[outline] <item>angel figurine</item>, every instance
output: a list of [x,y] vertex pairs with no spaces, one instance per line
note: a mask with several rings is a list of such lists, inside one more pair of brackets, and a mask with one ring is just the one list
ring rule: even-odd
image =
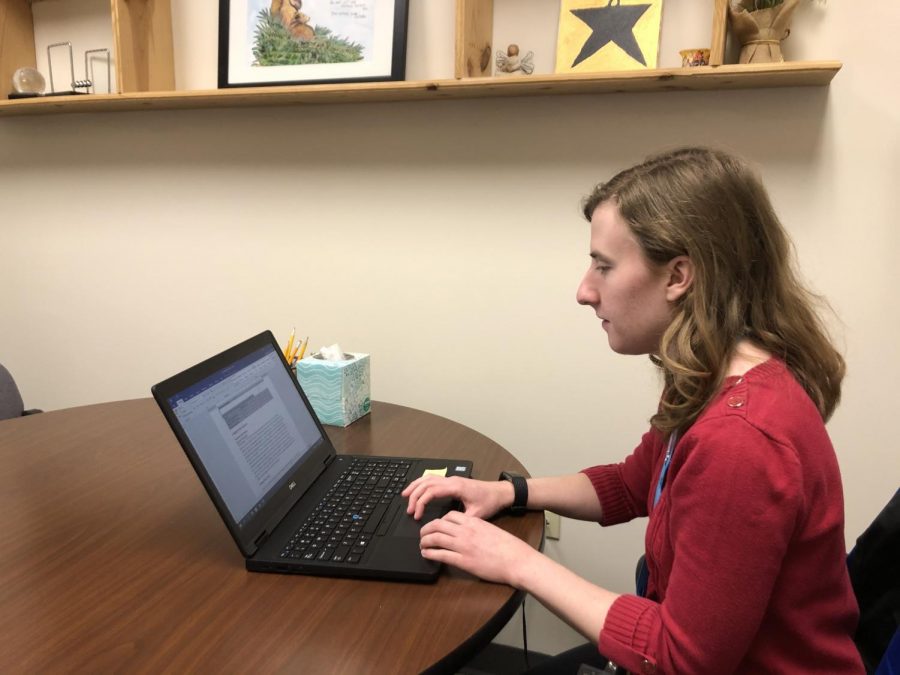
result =
[[532,74],[534,67],[532,61],[534,54],[530,51],[523,57],[519,56],[519,46],[515,44],[510,44],[507,49],[506,53],[498,49],[496,60],[496,65],[498,73],[513,73],[519,70],[526,75]]

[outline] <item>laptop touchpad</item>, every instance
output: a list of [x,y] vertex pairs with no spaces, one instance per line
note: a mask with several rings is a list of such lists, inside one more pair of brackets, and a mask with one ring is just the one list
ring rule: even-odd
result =
[[430,504],[426,507],[421,519],[417,521],[403,509],[400,510],[393,533],[394,536],[401,537],[419,537],[419,531],[424,524],[434,519],[442,517],[447,510],[447,504]]

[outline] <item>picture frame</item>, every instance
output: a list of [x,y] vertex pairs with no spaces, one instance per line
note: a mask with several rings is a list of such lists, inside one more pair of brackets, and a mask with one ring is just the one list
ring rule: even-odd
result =
[[218,87],[224,88],[404,80],[405,76],[408,12],[408,0],[219,0]]
[[661,32],[662,8],[664,0],[627,0],[624,4],[620,1],[614,5],[608,0],[561,0],[555,73],[576,73],[655,69],[657,67]]

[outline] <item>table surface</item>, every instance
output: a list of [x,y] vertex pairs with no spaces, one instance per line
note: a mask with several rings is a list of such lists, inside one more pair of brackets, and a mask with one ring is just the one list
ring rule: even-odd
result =
[[[167,672],[391,672],[452,671],[494,636],[521,603],[521,594],[506,586],[483,582],[458,570],[445,568],[436,584],[422,584],[251,573],[152,398],[67,409],[0,422],[0,672],[92,671]],[[475,477],[494,480],[501,470],[525,471],[508,451],[474,430],[436,415],[396,405],[375,402],[371,414],[345,428],[325,427],[338,452],[473,459]],[[500,517],[496,523],[538,549],[543,538],[543,518],[537,511],[522,518]]]

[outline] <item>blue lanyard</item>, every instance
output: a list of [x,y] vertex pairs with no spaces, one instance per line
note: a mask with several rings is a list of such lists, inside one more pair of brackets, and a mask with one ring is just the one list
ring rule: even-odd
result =
[[[673,431],[670,436],[663,464],[658,480],[654,496],[653,505],[654,509],[661,496],[667,474],[678,437],[677,431]],[[640,565],[636,577],[636,591],[638,596],[645,597],[649,578],[649,570],[646,562],[645,555],[640,558]]]
[[660,498],[675,447],[678,437],[677,429],[671,433],[662,468],[658,480],[654,496],[653,507],[655,507]]

